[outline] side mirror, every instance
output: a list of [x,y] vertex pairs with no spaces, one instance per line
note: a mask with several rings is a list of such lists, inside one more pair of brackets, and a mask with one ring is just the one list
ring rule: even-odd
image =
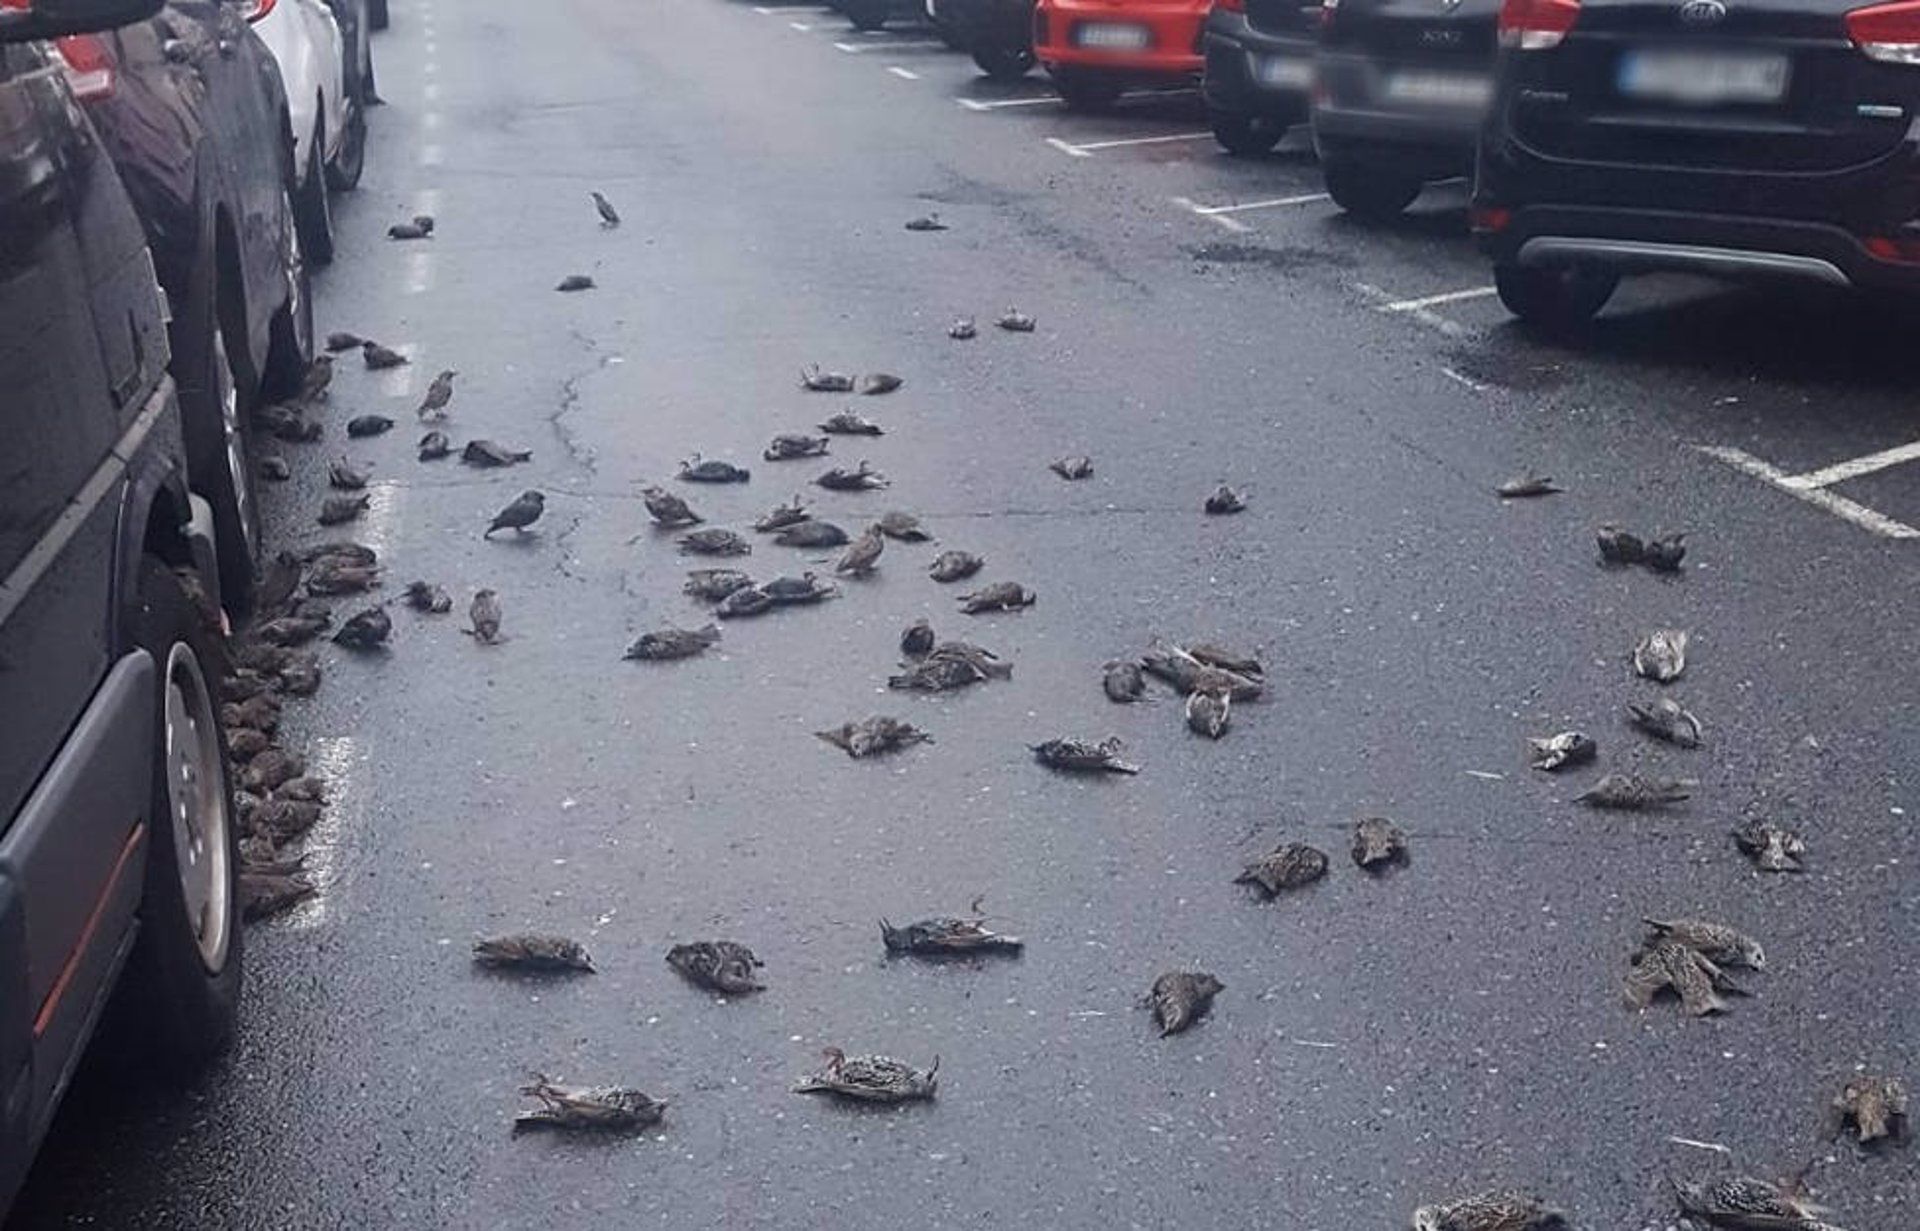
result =
[[0,42],[11,43],[57,38],[68,35],[98,32],[146,20],[159,12],[165,0],[0,0]]

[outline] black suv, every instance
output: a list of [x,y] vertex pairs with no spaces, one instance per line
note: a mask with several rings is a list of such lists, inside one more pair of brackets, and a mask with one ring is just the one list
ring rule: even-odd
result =
[[140,224],[105,152],[61,75],[32,40],[151,17],[160,0],[8,0],[0,9],[0,433],[9,443],[0,462],[0,818],[0,1213],[9,1205],[115,987],[124,984],[128,1034],[156,1047],[172,1070],[220,1051],[234,1033],[241,969],[231,799],[215,700],[219,616],[208,597],[214,551],[207,506],[189,494],[187,455],[169,359],[164,307]]
[[944,38],[969,54],[983,73],[993,80],[1016,80],[1031,72],[1037,62],[1032,43],[1034,0],[924,0],[927,17]]
[[1312,115],[1313,131],[1330,196],[1339,207],[1364,218],[1388,218],[1407,208],[1428,182],[1466,176],[1472,171],[1476,139],[1492,92],[1498,0],[1325,0]]
[[1224,149],[1236,155],[1260,154],[1272,149],[1291,127],[1307,121],[1321,9],[1318,0],[1216,0],[1206,19],[1203,36],[1205,60],[1202,90],[1213,132]]
[[1920,109],[1920,4],[1910,0],[1859,7],[1842,0],[1676,0],[1656,5],[1636,0],[1510,0],[1502,14],[1499,91],[1481,146],[1473,218],[1483,246],[1494,257],[1499,295],[1516,316],[1545,325],[1578,324],[1601,309],[1623,271],[1671,270],[1902,290],[1920,289],[1920,149],[1913,132]]

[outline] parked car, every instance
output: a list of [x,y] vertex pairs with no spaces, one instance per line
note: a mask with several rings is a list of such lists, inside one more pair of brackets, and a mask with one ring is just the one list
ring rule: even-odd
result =
[[1329,194],[1339,207],[1363,218],[1387,218],[1404,210],[1429,182],[1471,174],[1478,130],[1491,98],[1498,0],[1325,0],[1311,120]]
[[1514,0],[1501,10],[1499,90],[1481,148],[1472,218],[1483,245],[1493,256],[1500,298],[1521,319],[1560,327],[1586,320],[1602,308],[1623,272],[1671,270],[1904,291],[1920,288],[1920,203],[1914,191],[1920,160],[1909,131],[1920,106],[1920,5],[1908,0],[1860,7],[1848,0],[1787,0],[1763,6],[1732,6],[1709,0],[1651,9],[1615,0]]
[[386,30],[390,25],[389,0],[368,0],[368,11],[370,27],[374,30]]
[[[175,1074],[222,1051],[235,1031],[242,964],[231,793],[214,692],[218,672],[212,613],[198,592],[212,581],[211,513],[189,491],[189,463],[168,358],[165,308],[140,223],[108,157],[61,75],[29,40],[73,33],[76,21],[35,14],[26,0],[0,3],[0,431],[9,443],[0,483],[0,815],[0,1215],[9,1206],[115,990],[128,1041],[156,1049],[156,1072]],[[149,19],[160,0],[66,0],[54,9],[102,25]]]
[[344,90],[350,106],[358,103],[362,110],[379,104],[374,75],[371,34],[374,27],[368,0],[325,0],[342,35]]
[[922,0],[829,0],[830,5],[839,10],[857,30],[870,31],[882,29],[891,18],[903,16],[918,16],[922,11]]
[[221,546],[218,598],[236,616],[248,609],[259,536],[248,446],[249,419],[257,400],[294,391],[312,353],[311,301],[289,187],[294,161],[288,107],[271,54],[233,7],[222,0],[170,0],[156,17],[109,32],[63,37],[54,45],[142,220],[160,281],[172,307],[170,368],[179,390],[194,490],[211,504]]
[[1204,25],[1202,90],[1214,135],[1225,150],[1236,155],[1260,154],[1272,149],[1290,128],[1308,121],[1320,14],[1319,0],[1215,0]]
[[1100,110],[1111,106],[1121,93],[1132,87],[1189,84],[1197,81],[1202,70],[1201,33],[1211,0],[1039,0],[1034,15],[1033,43],[1036,56],[1049,73],[1068,108],[1079,110]]
[[364,164],[365,108],[350,97],[346,41],[325,0],[238,0],[245,16],[275,56],[288,97],[295,151],[294,199],[303,247],[309,261],[329,265],[335,249],[328,189],[347,190],[357,186]]
[[952,38],[959,48],[969,53],[983,73],[995,80],[1015,80],[1028,74],[1037,63],[1032,42],[1035,0],[925,0],[928,19]]

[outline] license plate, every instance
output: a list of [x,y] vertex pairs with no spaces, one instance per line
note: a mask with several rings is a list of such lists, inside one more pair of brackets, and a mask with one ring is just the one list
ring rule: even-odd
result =
[[1269,56],[1258,59],[1256,70],[1257,80],[1265,86],[1288,89],[1308,89],[1312,84],[1312,62],[1304,57]]
[[1785,98],[1790,74],[1790,59],[1782,53],[1705,53],[1688,50],[1649,49],[1626,52],[1621,59],[1617,75],[1618,89],[1623,96],[1695,105],[1726,103],[1773,103]]
[[1150,45],[1150,32],[1145,26],[1122,23],[1086,22],[1079,25],[1075,33],[1075,41],[1078,46],[1086,48],[1121,50],[1142,50]]
[[1458,110],[1479,110],[1488,107],[1492,96],[1492,80],[1484,74],[1415,70],[1403,70],[1387,75],[1383,90],[1384,96],[1392,101]]

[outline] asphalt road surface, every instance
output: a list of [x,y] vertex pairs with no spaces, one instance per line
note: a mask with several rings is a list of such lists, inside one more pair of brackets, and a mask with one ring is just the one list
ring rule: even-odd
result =
[[[90,1075],[65,1110],[11,1226],[272,1227],[1401,1227],[1419,1201],[1490,1184],[1537,1189],[1595,1230],[1675,1226],[1666,1177],[1800,1174],[1851,1231],[1910,1231],[1920,1220],[1913,1147],[1871,1155],[1824,1134],[1826,1104],[1857,1068],[1920,1078],[1920,714],[1914,705],[1920,463],[1885,454],[1916,439],[1914,317],[1884,305],[1657,280],[1632,286],[1579,345],[1531,342],[1507,324],[1464,232],[1460,186],[1433,188],[1401,226],[1360,227],[1325,203],[1303,144],[1247,162],[1217,152],[1191,96],[1135,100],[1107,118],[1066,115],[1039,80],[993,88],[917,28],[861,38],[818,8],[755,9],[735,0],[395,0],[365,192],[341,203],[342,257],[320,286],[320,322],[401,346],[410,367],[336,377],[328,437],[271,496],[281,542],[314,542],[325,459],[343,451],[376,467],[372,514],[354,531],[385,554],[389,594],[414,577],[502,595],[504,644],[401,610],[389,655],[330,659],[329,683],[292,721],[338,798],[314,845],[322,898],[252,933],[246,1031],[232,1060],[177,1102]],[[650,531],[637,492],[694,451],[752,466],[747,486],[681,489],[714,524],[738,527],[798,490],[844,525],[896,506],[920,513],[939,545],[898,544],[838,601],[728,625],[718,650],[681,664],[621,662],[635,633],[702,622],[669,536]],[[1758,935],[1771,961],[1727,1016],[1626,1008],[1619,981],[1645,915],[1717,917]],[[1101,696],[1100,665],[1161,635],[1260,647],[1274,683],[1217,744],[1189,735],[1172,696],[1122,708]],[[636,1141],[512,1136],[530,1070],[670,1097],[666,1124]],[[1594,813],[1570,801],[1600,770],[1554,777],[1525,768],[1522,740],[1572,726],[1599,738],[1602,765],[1698,777],[1694,801],[1657,817]],[[1697,753],[1649,744],[1624,725],[1632,641],[1659,625],[1695,635],[1681,695],[1709,732]],[[828,1044],[941,1064],[937,1103],[873,1111],[789,1093]],[[885,692],[900,628],[921,615],[1014,661],[1014,675],[944,699]],[[884,958],[874,921],[962,911],[979,896],[998,926],[1028,940],[1024,958],[936,966]],[[833,444],[834,463],[871,459],[893,487],[864,497],[809,488],[822,462],[762,463],[760,448],[854,400],[888,435]],[[533,449],[531,465],[492,473],[414,461],[411,407],[439,368],[459,369],[451,431]],[[475,934],[533,928],[583,938],[601,973],[540,984],[482,976],[466,958]],[[738,938],[766,959],[766,992],[726,1003],[680,982],[661,959],[678,940]],[[939,548],[969,548],[1040,597],[1019,615],[967,617],[923,568]],[[1328,849],[1333,871],[1309,891],[1263,905],[1229,882],[1244,860],[1290,838]],[[1163,1041],[1135,1002],[1157,973],[1203,966],[1227,984],[1210,1019]],[[1603,521],[1692,534],[1682,577],[1599,568],[1591,531]],[[1145,766],[1138,778],[1090,781],[1047,773],[1025,747],[1054,734],[1116,735]],[[887,760],[850,762],[811,732],[875,711],[912,718],[938,741]],[[1812,846],[1806,875],[1761,876],[1727,838],[1750,815],[1801,826]],[[1375,881],[1345,858],[1351,821],[1377,813],[1412,834],[1412,866]],[[907,378],[889,398],[802,394],[795,371],[813,362]],[[551,497],[536,534],[480,539],[490,514],[534,485]],[[1532,467],[1567,493],[1503,506],[1490,487]],[[762,541],[744,564],[761,577],[826,565]],[[1205,519],[1199,501],[1220,480],[1246,487],[1246,514]],[[380,409],[403,429],[348,448],[338,423]],[[384,227],[422,210],[440,219],[431,242],[390,244]],[[1091,480],[1063,483],[1044,463],[1070,452],[1094,457]],[[1009,304],[1038,316],[1030,336],[989,327]],[[626,225],[601,230],[586,193],[613,198]],[[957,315],[980,318],[977,340],[945,336]],[[951,231],[902,230],[935,209]],[[574,271],[599,289],[555,294]]]

